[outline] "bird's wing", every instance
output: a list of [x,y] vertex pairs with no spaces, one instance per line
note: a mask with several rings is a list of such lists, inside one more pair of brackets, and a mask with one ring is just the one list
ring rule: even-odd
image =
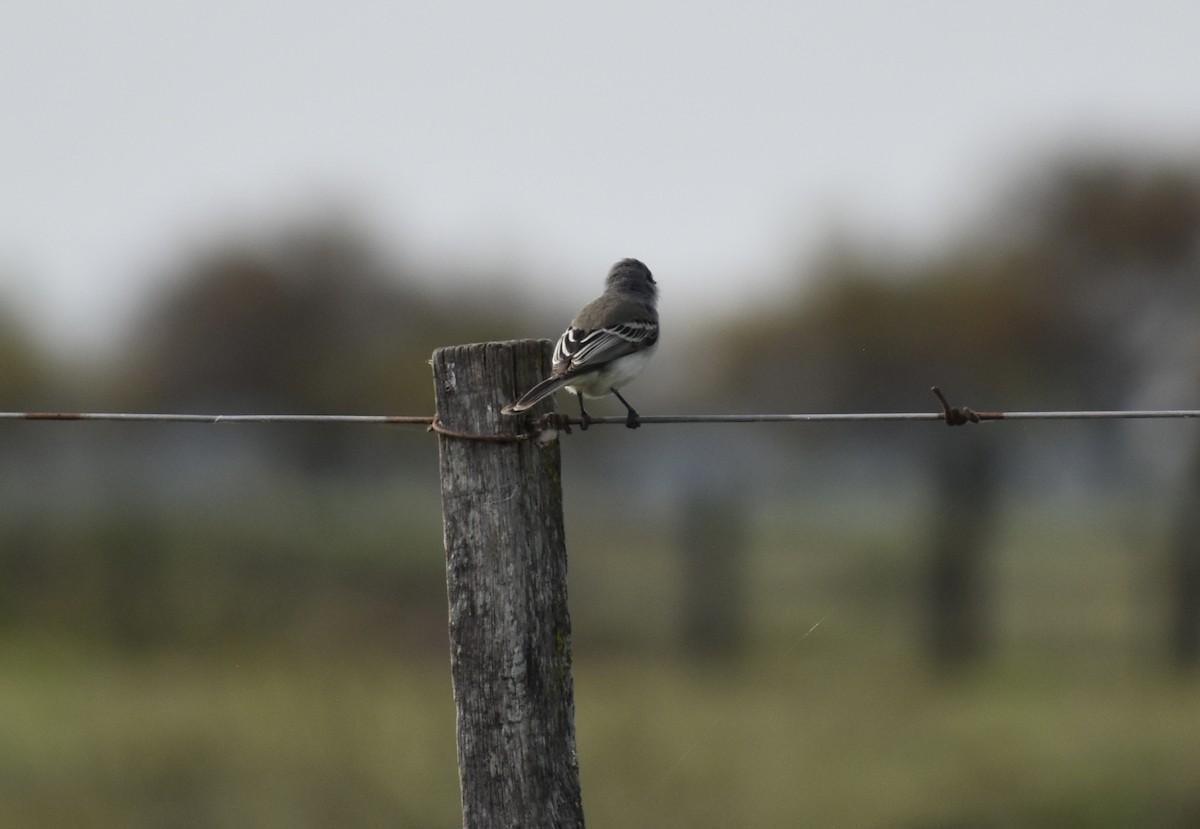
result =
[[652,320],[634,320],[592,330],[587,330],[573,326],[566,330],[556,344],[553,357],[554,374],[561,376],[574,375],[584,371],[594,370],[614,360],[652,346],[657,342],[659,327],[657,322]]
[[553,393],[582,373],[599,369],[609,362],[652,346],[658,341],[658,323],[653,320],[634,320],[625,323],[589,330],[572,325],[560,337],[554,350],[551,376],[536,385],[504,409],[505,413],[512,414],[527,410],[543,398]]

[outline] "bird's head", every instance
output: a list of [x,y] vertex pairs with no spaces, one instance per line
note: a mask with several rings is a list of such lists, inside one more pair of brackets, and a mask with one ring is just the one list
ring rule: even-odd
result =
[[627,258],[619,261],[611,267],[605,284],[608,290],[616,290],[626,293],[644,297],[649,300],[653,300],[657,294],[656,282],[647,266],[639,260],[631,258]]

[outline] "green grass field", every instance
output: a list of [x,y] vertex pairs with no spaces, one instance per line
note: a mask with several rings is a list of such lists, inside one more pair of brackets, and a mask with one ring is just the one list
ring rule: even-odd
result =
[[[731,826],[920,827],[1191,827],[1200,820],[1200,679],[1169,670],[1157,634],[1163,610],[1153,582],[1163,523],[1142,522],[1144,550],[1131,548],[1128,520],[1111,511],[1065,518],[1042,509],[1025,509],[1007,520],[994,541],[994,647],[981,664],[946,678],[929,669],[918,640],[919,535],[913,522],[759,515],[748,543],[749,646],[734,660],[689,660],[675,645],[678,578],[670,532],[660,523],[601,534],[579,517],[570,520],[577,721],[584,804],[589,827],[727,827]],[[360,570],[388,557],[363,540],[349,579],[310,572],[298,600],[273,599],[274,615],[258,608],[253,629],[228,625],[229,609],[246,598],[191,600],[189,619],[227,619],[219,635],[129,647],[59,621],[40,630],[27,615],[0,640],[0,825],[40,827],[452,827],[460,825],[452,698],[444,641],[444,597],[426,595],[405,613],[386,611]],[[435,521],[400,568],[405,577],[436,593],[441,567]],[[231,590],[236,583],[209,566],[195,591]],[[225,521],[221,530],[189,528],[191,542],[245,535]],[[180,581],[169,567],[158,579],[178,594]],[[390,535],[359,526],[361,540]],[[344,539],[351,530],[339,519],[331,529]],[[308,591],[329,576],[329,591]]]

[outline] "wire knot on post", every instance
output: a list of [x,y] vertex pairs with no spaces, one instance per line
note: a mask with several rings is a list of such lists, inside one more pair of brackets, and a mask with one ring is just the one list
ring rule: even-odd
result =
[[548,413],[541,417],[537,424],[537,431],[543,432],[572,434],[571,424],[571,420],[570,416],[562,412],[553,411]]
[[529,433],[517,434],[479,434],[462,432],[451,429],[443,424],[439,416],[434,416],[429,426],[428,430],[444,436],[464,440],[501,443],[516,443],[528,440],[533,436]]

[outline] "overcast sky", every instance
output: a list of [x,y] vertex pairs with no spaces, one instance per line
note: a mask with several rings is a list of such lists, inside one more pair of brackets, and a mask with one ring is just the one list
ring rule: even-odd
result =
[[64,349],[101,342],[145,289],[185,253],[230,233],[254,233],[329,206],[354,212],[393,250],[415,262],[449,261],[529,275],[521,290],[546,292],[572,309],[595,292],[610,262],[627,255],[644,258],[659,279],[668,309],[722,309],[744,289],[773,290],[783,265],[804,256],[835,226],[919,247],[935,243],[994,198],[1002,181],[1032,154],[1086,142],[1181,153],[1200,144],[1200,3],[1145,0],[962,2],[544,2],[373,2],[8,0],[0,29],[0,295],[20,298]]

